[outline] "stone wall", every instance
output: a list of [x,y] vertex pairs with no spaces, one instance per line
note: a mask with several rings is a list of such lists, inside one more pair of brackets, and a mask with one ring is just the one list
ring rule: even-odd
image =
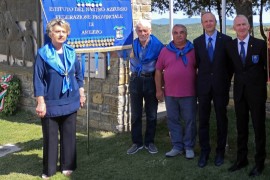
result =
[[[87,77],[85,80],[85,86],[86,94],[89,94],[90,99],[89,100],[89,126],[93,128],[106,130],[113,131],[124,131],[128,130],[129,125],[129,116],[128,93],[127,88],[129,73],[129,68],[128,61],[125,61],[121,58],[119,58],[117,52],[111,52],[111,58],[110,63],[111,67],[110,70],[107,70],[107,75],[105,79],[90,78],[89,83]],[[87,121],[87,108],[85,107],[79,111],[79,121],[78,125],[82,127],[86,127]]]
[[[87,107],[80,109],[78,113],[78,126],[81,127],[86,128],[89,121],[89,127],[99,129],[117,132],[126,131],[130,131],[130,114],[128,89],[129,67],[129,61],[119,57],[117,51],[111,52],[111,69],[106,71],[106,78],[104,79],[90,78],[89,83],[87,78],[85,78],[85,89],[89,95],[89,113],[87,117]],[[31,66],[24,66],[24,63],[13,63],[12,66],[8,65],[7,60],[11,56],[6,56],[3,51],[0,56],[0,76],[7,74],[11,74],[17,76],[21,81],[23,93],[22,94],[20,103],[18,107],[35,113],[36,102],[33,96],[32,74],[33,70]],[[151,0],[132,0],[133,22],[135,25],[138,20],[142,18],[151,20]],[[16,4],[23,2],[11,0],[8,5],[9,9],[12,9],[19,6]],[[15,56],[18,61],[23,60],[23,56]],[[26,1],[30,3],[31,0]],[[26,27],[26,22],[24,24]],[[136,34],[134,34],[135,38]]]
[[34,56],[36,52],[37,47],[40,43],[40,37],[37,37],[37,34],[40,34],[40,27],[38,26],[40,17],[40,9],[38,1],[32,0],[1,0],[0,3],[0,54],[6,55],[5,58],[0,58],[1,62],[5,62],[10,65],[17,64],[23,66],[31,65],[34,60]]

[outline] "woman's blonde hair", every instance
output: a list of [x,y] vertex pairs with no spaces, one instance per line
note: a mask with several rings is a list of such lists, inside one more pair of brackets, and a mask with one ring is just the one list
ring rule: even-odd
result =
[[63,19],[56,18],[58,19],[54,19],[49,22],[48,23],[46,27],[46,32],[49,37],[50,35],[50,34],[52,30],[52,28],[56,25],[60,25],[58,26],[64,27],[67,32],[68,36],[69,35],[71,31],[70,24],[66,21]]

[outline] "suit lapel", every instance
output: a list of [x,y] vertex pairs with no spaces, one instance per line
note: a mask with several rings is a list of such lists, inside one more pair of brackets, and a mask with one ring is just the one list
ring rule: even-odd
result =
[[237,57],[236,62],[234,62],[238,65],[237,66],[243,67],[243,65],[238,49],[238,41],[236,37],[233,41],[233,45],[230,50],[233,52],[233,57]]
[[202,49],[205,49],[207,54],[207,48],[205,42],[205,35],[202,35],[200,39],[200,44],[202,45]]
[[201,35],[199,40],[200,42],[199,43],[201,46],[201,48],[206,59],[210,62],[209,55],[208,57],[208,52],[205,41],[205,35],[203,35],[205,34]]
[[213,57],[213,63],[214,63],[216,58],[215,57],[218,52],[217,51],[218,49],[222,49],[220,47],[222,44],[222,34],[218,32],[217,33],[216,39],[214,52]]
[[252,57],[251,59],[252,54],[253,42],[253,40],[254,40],[252,36],[250,36],[247,49],[246,60],[246,64],[250,64],[251,62]]

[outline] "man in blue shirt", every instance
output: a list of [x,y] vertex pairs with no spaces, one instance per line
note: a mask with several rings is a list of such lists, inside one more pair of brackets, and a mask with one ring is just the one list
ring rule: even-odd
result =
[[[131,75],[129,84],[129,88],[131,105],[131,128],[132,140],[133,144],[130,149],[127,150],[127,154],[133,154],[144,147],[152,154],[159,152],[154,144],[154,140],[156,128],[157,114],[157,110],[158,100],[156,99],[155,78],[154,80],[155,67],[156,61],[160,52],[164,45],[153,35],[151,35],[151,25],[149,21],[145,20],[140,20],[136,26],[136,32],[139,37],[134,40],[133,47],[133,51],[134,57],[131,58],[130,63]],[[146,128],[144,141],[143,142],[142,127],[142,113],[144,109],[146,116]]]

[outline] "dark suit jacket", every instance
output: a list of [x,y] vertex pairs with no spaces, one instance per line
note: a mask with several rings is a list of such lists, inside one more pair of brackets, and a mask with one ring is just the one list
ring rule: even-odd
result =
[[208,94],[212,88],[214,95],[228,95],[229,91],[232,73],[232,67],[227,57],[225,49],[225,44],[230,41],[232,41],[231,37],[218,32],[217,34],[215,47],[213,57],[213,62],[211,63],[209,58],[205,40],[205,36],[204,34],[200,36],[194,40],[195,53],[198,70],[197,85],[197,92],[198,96]]
[[226,45],[226,50],[233,64],[234,70],[234,101],[238,101],[242,98],[244,87],[249,99],[253,102],[261,101],[262,102],[266,101],[267,95],[266,82],[267,84],[267,47],[265,41],[250,36],[248,44],[247,52],[246,57],[245,64],[244,66],[242,62],[238,50],[238,43],[236,38],[231,42]]

